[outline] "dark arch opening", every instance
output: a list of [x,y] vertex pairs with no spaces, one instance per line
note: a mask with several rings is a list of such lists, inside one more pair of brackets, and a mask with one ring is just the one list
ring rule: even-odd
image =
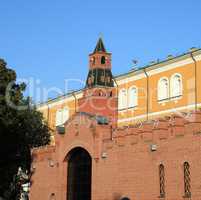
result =
[[109,94],[110,97],[112,97],[113,93],[112,94],[112,90]]
[[102,56],[101,59],[101,64],[105,64],[105,60],[106,62],[105,56]]
[[91,181],[92,165],[92,161],[91,157],[87,151],[84,149],[79,147],[72,150],[71,151],[68,156],[68,166],[67,185],[67,200],[91,200]]
[[123,197],[123,198],[120,199],[122,200],[131,200],[127,197]]
[[94,57],[92,57],[92,64],[94,65],[96,61],[96,58]]

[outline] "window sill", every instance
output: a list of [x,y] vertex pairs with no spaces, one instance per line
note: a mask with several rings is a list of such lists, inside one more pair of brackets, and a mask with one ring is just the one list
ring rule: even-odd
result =
[[173,101],[181,99],[183,95],[178,95],[180,96],[175,96],[170,98],[171,101]]
[[178,95],[180,96],[176,96],[164,99],[158,100],[158,103],[161,104],[172,101],[176,101],[182,99],[183,95]]
[[130,107],[118,109],[118,111],[125,111],[133,109],[137,109],[139,107],[137,106],[132,106]]

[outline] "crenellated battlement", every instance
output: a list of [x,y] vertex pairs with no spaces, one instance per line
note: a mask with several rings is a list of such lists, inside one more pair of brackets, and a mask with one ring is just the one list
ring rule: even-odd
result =
[[130,137],[131,139],[135,137],[135,143],[143,141],[144,142],[153,141],[151,142],[156,142],[160,140],[172,138],[187,135],[195,135],[201,133],[201,111],[192,111],[188,113],[174,114],[173,114],[169,116],[165,116],[164,118],[159,118],[155,120],[146,121],[130,126],[122,127],[118,128],[113,131],[113,142],[119,143],[120,140],[125,137]]
[[33,148],[31,152],[32,156],[33,162],[37,161],[41,161],[47,158],[51,158],[55,156],[54,155],[56,151],[56,147],[52,145],[48,145],[46,146],[35,148]]

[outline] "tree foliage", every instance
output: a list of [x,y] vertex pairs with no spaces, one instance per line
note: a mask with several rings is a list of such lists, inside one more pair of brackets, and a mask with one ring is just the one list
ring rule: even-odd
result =
[[14,176],[17,174],[18,169],[20,166],[25,170],[30,170],[31,160],[31,156],[30,152],[31,148],[45,145],[49,144],[50,140],[49,128],[45,122],[41,113],[37,111],[35,107],[30,106],[30,102],[29,98],[24,98],[23,93],[26,87],[25,83],[19,84],[16,83],[16,75],[15,71],[8,68],[6,62],[0,58],[0,196],[9,199],[13,199],[9,193],[9,188]]

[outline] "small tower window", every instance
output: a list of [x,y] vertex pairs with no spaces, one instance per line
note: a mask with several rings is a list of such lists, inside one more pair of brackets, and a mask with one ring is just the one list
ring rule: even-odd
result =
[[105,56],[102,56],[101,59],[101,64],[105,64],[105,60],[106,62]]
[[55,193],[52,193],[50,196],[49,200],[56,200],[56,196]]
[[103,93],[100,89],[99,92],[99,96],[103,96]]
[[92,64],[94,65],[96,60],[95,57],[92,57]]

